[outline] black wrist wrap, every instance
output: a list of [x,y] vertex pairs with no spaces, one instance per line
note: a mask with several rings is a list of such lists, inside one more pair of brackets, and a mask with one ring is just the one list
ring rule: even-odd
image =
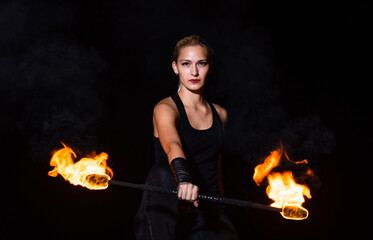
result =
[[183,158],[179,157],[172,160],[170,165],[174,175],[177,181],[177,183],[186,182],[191,182],[191,178],[188,169],[187,161]]

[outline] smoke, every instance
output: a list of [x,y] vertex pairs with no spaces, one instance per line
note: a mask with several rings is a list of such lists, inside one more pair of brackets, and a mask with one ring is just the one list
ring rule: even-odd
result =
[[[68,27],[73,15],[62,15],[57,5],[43,5],[43,8],[36,9],[35,5],[19,4],[14,2],[4,6],[3,24],[11,23],[8,30],[9,34],[1,43],[2,54],[0,58],[1,68],[0,72],[2,109],[1,127],[4,132],[8,131],[18,144],[25,140],[31,152],[30,158],[37,161],[44,161],[50,157],[50,151],[58,145],[60,141],[79,146],[86,150],[88,146],[96,144],[96,131],[103,113],[103,104],[98,90],[103,79],[103,74],[108,70],[108,63],[102,59],[95,48],[82,45],[65,34],[51,32],[61,26]],[[53,13],[57,16],[52,18]]]
[[231,41],[227,39],[219,48],[219,70],[215,93],[224,95],[224,102],[229,114],[229,119],[227,129],[226,151],[232,155],[240,156],[251,164],[256,165],[272,150],[282,141],[286,150],[298,160],[306,158],[312,158],[317,162],[320,155],[327,154],[335,147],[334,135],[325,127],[321,125],[319,116],[310,116],[291,118],[288,112],[279,102],[281,95],[280,88],[275,82],[274,76],[276,70],[272,58],[273,51],[270,38],[265,34],[257,34],[254,29],[247,29],[245,33],[240,33],[240,37],[236,36],[238,32],[230,32],[229,36],[240,41]]

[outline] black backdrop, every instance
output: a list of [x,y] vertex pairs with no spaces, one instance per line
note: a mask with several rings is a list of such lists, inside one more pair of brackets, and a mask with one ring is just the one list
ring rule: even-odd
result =
[[241,1],[237,0],[225,1],[47,1],[37,0],[32,1],[1,1],[0,6],[0,68],[1,128],[4,178],[3,183],[2,234],[6,239],[25,236],[53,239],[133,239],[133,219],[141,198],[141,192],[112,186],[104,191],[92,191],[66,183],[61,177],[53,178],[48,176],[50,157],[53,151],[61,147],[60,140],[72,147],[80,157],[95,151],[109,153],[109,163],[117,180],[143,183],[153,162],[152,133],[152,109],[158,101],[176,91],[177,83],[170,66],[172,49],[177,40],[187,35],[198,34],[207,39],[216,51],[215,64],[207,91],[208,99],[227,108],[229,115],[224,153],[224,177],[227,196],[270,204],[263,187],[257,187],[252,179],[253,168],[282,141],[293,161],[307,158],[317,177],[305,180],[310,185],[312,198],[305,203],[311,214],[305,221],[286,221],[279,214],[252,209],[228,208],[228,212],[242,239],[267,239],[275,237],[293,239],[326,239],[337,234],[361,234],[365,212],[362,189],[363,171],[369,160],[369,87],[368,62],[371,28],[368,24],[372,7],[368,1]]

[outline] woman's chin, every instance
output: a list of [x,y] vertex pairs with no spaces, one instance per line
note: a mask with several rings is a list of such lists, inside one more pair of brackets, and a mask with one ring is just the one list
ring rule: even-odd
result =
[[203,89],[204,85],[199,83],[200,84],[196,84],[185,86],[186,89],[190,91],[195,93],[199,93],[199,92],[203,91]]

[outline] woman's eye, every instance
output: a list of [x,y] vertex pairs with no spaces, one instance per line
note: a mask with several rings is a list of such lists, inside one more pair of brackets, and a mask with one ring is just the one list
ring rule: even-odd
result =
[[190,64],[187,62],[183,62],[182,65],[184,66],[188,66]]
[[208,65],[207,64],[207,62],[200,62],[199,65],[204,66]]

